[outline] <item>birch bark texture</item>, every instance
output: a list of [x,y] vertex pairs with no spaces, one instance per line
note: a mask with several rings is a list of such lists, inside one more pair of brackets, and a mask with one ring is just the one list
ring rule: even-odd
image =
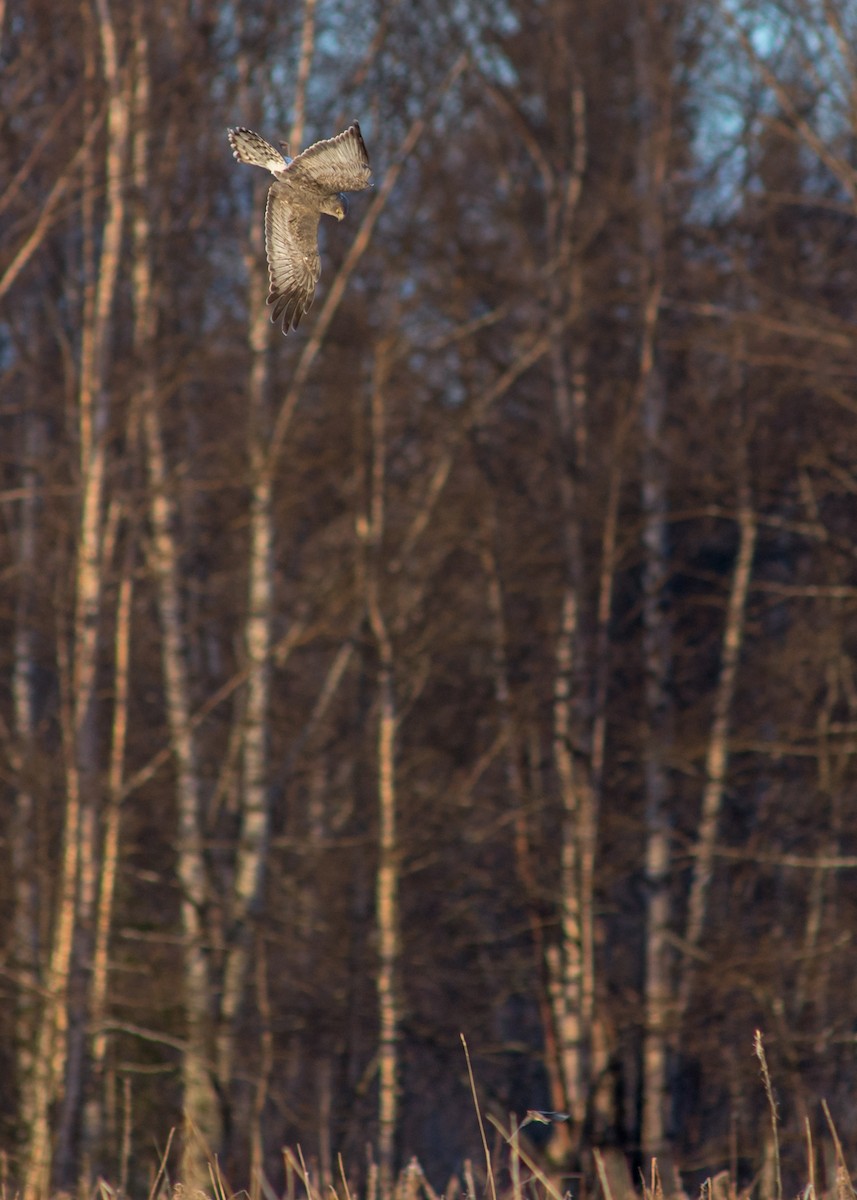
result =
[[366,609],[377,655],[377,728],[376,759],[378,823],[378,860],[375,896],[378,950],[377,989],[379,1027],[378,1050],[378,1125],[379,1189],[382,1200],[389,1200],[393,1190],[399,1105],[400,937],[399,919],[400,857],[397,828],[396,760],[397,715],[394,650],[385,613],[384,576],[385,498],[387,443],[386,432],[386,389],[392,343],[382,342],[377,351],[370,401],[370,444],[371,448],[368,509],[359,526],[365,548],[364,572]]
[[[66,1183],[74,1178],[73,1117],[81,1103],[89,995],[83,966],[91,947],[97,824],[97,751],[94,738],[97,666],[102,637],[101,610],[104,587],[105,519],[109,400],[106,377],[125,212],[123,173],[128,151],[130,124],[127,78],[122,75],[112,13],[107,0],[99,0],[94,23],[84,23],[90,42],[88,60],[93,62],[96,42],[101,54],[107,100],[107,143],[102,178],[105,196],[98,255],[92,259],[93,269],[81,336],[81,365],[76,409],[79,456],[80,499],[73,580],[73,621],[69,644],[61,649],[60,671],[65,675],[67,694],[64,725],[66,793],[64,800],[63,845],[55,900],[43,1004],[28,1095],[27,1128],[27,1163],[23,1193],[30,1200],[46,1195],[55,1166]],[[60,1104],[59,1136],[54,1164],[50,1118],[51,1105]],[[86,178],[98,177],[91,151],[85,155]],[[96,212],[89,210],[88,238],[95,238]]]

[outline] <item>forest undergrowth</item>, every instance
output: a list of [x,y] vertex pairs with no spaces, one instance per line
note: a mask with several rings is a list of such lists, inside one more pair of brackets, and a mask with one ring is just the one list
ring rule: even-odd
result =
[[[415,1155],[399,1172],[396,1178],[386,1183],[369,1144],[358,1184],[340,1154],[336,1162],[336,1178],[330,1178],[315,1161],[307,1162],[300,1144],[283,1148],[283,1187],[277,1191],[262,1169],[254,1170],[250,1187],[235,1189],[227,1180],[216,1157],[209,1159],[210,1190],[191,1189],[170,1176],[176,1130],[172,1130],[156,1164],[146,1200],[697,1200],[783,1200],[784,1190],[778,1105],[760,1031],[755,1032],[754,1051],[759,1062],[763,1092],[770,1119],[770,1134],[758,1153],[758,1169],[750,1180],[739,1185],[737,1163],[705,1175],[697,1189],[689,1190],[675,1165],[665,1173],[656,1158],[635,1179],[625,1155],[609,1149],[591,1147],[585,1156],[587,1171],[570,1175],[559,1172],[546,1154],[536,1151],[522,1131],[527,1122],[510,1117],[508,1126],[491,1114],[483,1115],[466,1041],[462,1036],[481,1149],[481,1159],[466,1159],[440,1192],[433,1186]],[[820,1177],[817,1163],[825,1158],[814,1137],[808,1116],[805,1123],[805,1176],[796,1194],[797,1200],[857,1200],[857,1195],[834,1119],[825,1100],[820,1104],[832,1153],[827,1159],[827,1173]],[[125,1200],[126,1187],[99,1179],[93,1188],[82,1183],[76,1200]],[[18,1200],[19,1194],[9,1183],[6,1156],[0,1164],[0,1200]],[[72,1200],[67,1192],[60,1192],[53,1200]],[[199,1133],[191,1128],[187,1136],[198,1138]]]

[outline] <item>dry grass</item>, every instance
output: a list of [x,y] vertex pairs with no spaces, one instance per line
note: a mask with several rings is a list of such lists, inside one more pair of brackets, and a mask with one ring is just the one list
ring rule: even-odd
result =
[[[510,1119],[509,1128],[489,1113],[486,1120],[495,1130],[491,1148],[466,1041],[461,1035],[485,1166],[477,1170],[469,1159],[440,1194],[433,1187],[416,1158],[412,1158],[394,1182],[388,1194],[381,1194],[381,1173],[370,1152],[359,1191],[351,1183],[341,1156],[337,1159],[338,1177],[335,1181],[317,1179],[299,1147],[283,1151],[285,1183],[281,1194],[259,1170],[247,1190],[232,1191],[215,1159],[209,1163],[210,1190],[191,1189],[170,1179],[168,1164],[174,1139],[171,1131],[152,1180],[146,1200],[689,1200],[678,1175],[664,1180],[658,1162],[652,1159],[647,1175],[635,1187],[624,1156],[617,1151],[591,1150],[591,1177],[578,1179],[572,1191],[563,1190],[563,1179],[552,1174],[521,1141],[520,1132],[527,1123]],[[724,1170],[704,1180],[697,1200],[783,1200],[778,1111],[761,1033],[756,1033],[754,1044],[770,1118],[770,1134],[761,1157],[761,1168],[749,1185],[739,1188],[731,1172]],[[857,1200],[841,1142],[826,1101],[821,1101],[836,1174],[820,1189],[816,1172],[817,1153],[808,1118],[805,1123],[806,1179],[795,1200]],[[75,1200],[127,1200],[127,1192],[100,1179],[91,1187],[81,1187]],[[0,1154],[0,1200],[19,1200],[19,1194],[10,1184],[7,1156]],[[68,1193],[59,1193],[52,1200],[74,1200]]]

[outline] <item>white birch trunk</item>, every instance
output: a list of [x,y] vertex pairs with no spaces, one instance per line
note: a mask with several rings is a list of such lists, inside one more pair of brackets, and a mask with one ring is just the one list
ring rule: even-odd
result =
[[563,813],[560,866],[560,911],[561,943],[558,951],[548,957],[548,967],[551,977],[557,1039],[565,1091],[565,1106],[579,1131],[585,1115],[582,1014],[583,950],[580,899],[580,851],[579,838],[580,798],[572,751],[571,686],[574,648],[579,635],[577,595],[573,585],[567,584],[564,593],[557,644],[553,707],[554,760],[560,784]]
[[181,887],[181,919],[184,942],[184,1001],[187,1046],[182,1062],[184,1134],[182,1149],[181,1178],[187,1187],[206,1188],[210,1184],[207,1167],[209,1155],[218,1149],[220,1138],[220,1114],[213,1079],[213,1047],[211,1043],[210,985],[208,962],[204,951],[202,915],[207,892],[200,814],[200,786],[193,730],[188,666],[181,611],[179,551],[175,534],[175,508],[171,499],[160,421],[155,400],[143,415],[149,479],[149,507],[152,530],[151,564],[158,586],[167,713],[177,777],[178,832],[176,846],[177,870]]
[[586,461],[586,356],[578,345],[567,346],[568,315],[580,311],[582,288],[581,266],[572,251],[572,230],[581,194],[587,153],[584,91],[576,71],[570,46],[563,46],[572,87],[573,142],[570,167],[564,182],[546,168],[548,242],[558,266],[551,285],[552,333],[550,356],[555,411],[563,456],[559,477],[566,565],[557,641],[553,707],[553,748],[562,808],[560,868],[560,946],[549,949],[547,960],[558,1052],[565,1094],[560,1106],[572,1116],[570,1124],[559,1128],[551,1143],[551,1154],[559,1159],[578,1143],[586,1117],[594,994],[593,913],[592,894],[594,862],[595,800],[586,769],[574,757],[575,745],[581,750],[590,742],[589,707],[586,691],[587,662],[581,635],[581,492],[576,483]]
[[[203,913],[207,892],[200,809],[201,790],[193,728],[189,666],[182,611],[180,550],[177,539],[178,522],[163,442],[151,342],[155,329],[150,250],[151,233],[145,202],[147,188],[143,185],[135,218],[135,338],[143,366],[142,423],[149,487],[149,517],[151,528],[150,566],[157,583],[162,642],[161,647],[168,724],[175,767],[178,825],[175,849],[181,893],[180,914],[183,937],[183,996],[186,1048],[182,1058],[183,1130],[179,1176],[187,1188],[209,1190],[208,1161],[220,1149],[221,1117],[214,1081],[214,1050],[212,1032],[210,971],[204,947]],[[137,72],[137,128],[134,149],[134,170],[138,185],[148,180],[150,126],[148,69],[145,50],[138,42]]]
[[376,913],[379,954],[377,989],[379,1005],[379,1142],[378,1146],[382,1198],[391,1195],[395,1165],[395,1140],[398,1116],[398,1033],[399,1015],[397,984],[399,950],[398,905],[399,875],[397,856],[395,762],[396,713],[389,643],[382,642],[379,648],[382,655],[379,676],[380,705],[377,748],[379,820],[379,861],[376,891]]
[[[217,1068],[222,1094],[228,1095],[233,1075],[236,1023],[247,983],[252,932],[250,923],[263,893],[270,821],[269,800],[269,724],[274,606],[274,582],[271,568],[274,539],[273,512],[273,486],[276,464],[267,454],[270,437],[270,375],[268,358],[271,328],[267,312],[257,303],[264,290],[265,272],[261,227],[255,215],[247,261],[249,291],[251,367],[249,379],[249,453],[252,491],[248,577],[248,611],[244,631],[244,649],[249,672],[242,735],[240,829],[237,851],[218,1025]],[[304,106],[315,40],[315,0],[305,0],[294,119],[290,135],[294,148],[302,142]]]
[[[119,855],[124,767],[130,691],[130,656],[133,583],[133,552],[127,549],[119,582],[115,618],[114,651],[113,723],[92,961],[91,1005],[92,1043],[92,1083],[83,1118],[83,1145],[91,1163],[104,1148],[105,1128],[104,1074],[109,1041],[103,1027],[108,1011],[109,955]],[[151,402],[152,378],[145,356],[153,326],[148,216],[146,207],[149,86],[147,33],[140,3],[135,3],[133,15],[134,38],[130,105],[131,172],[136,200],[132,217],[133,266],[134,348],[142,367],[142,404]]]
[[[269,793],[268,728],[270,700],[274,591],[271,567],[273,539],[272,480],[265,461],[268,378],[267,353],[270,326],[266,312],[258,309],[251,326],[252,367],[249,386],[252,493],[247,616],[244,631],[244,647],[248,671],[242,738],[240,827],[230,914],[230,927],[223,972],[222,996],[218,1033],[218,1074],[223,1094],[227,1094],[233,1075],[235,1026],[247,982],[253,914],[262,897],[269,831]],[[261,271],[250,271],[250,281],[256,296],[261,293]]]
[[92,1031],[92,1088],[84,1110],[83,1139],[86,1153],[93,1164],[104,1149],[105,1138],[104,1117],[104,1078],[108,1041],[104,1028],[108,1010],[109,960],[116,883],[118,875],[123,772],[128,723],[130,645],[133,580],[130,553],[126,559],[119,585],[116,607],[114,649],[114,709],[108,784],[93,950],[90,1012]]
[[386,459],[385,392],[389,348],[384,342],[378,347],[371,402],[372,459],[369,515],[361,524],[365,545],[365,585],[368,616],[378,656],[379,719],[377,737],[377,762],[379,829],[378,865],[376,881],[376,920],[378,944],[377,991],[379,1011],[379,1178],[381,1200],[387,1200],[392,1194],[395,1166],[395,1142],[398,1118],[398,1040],[399,1018],[398,983],[399,957],[399,855],[397,829],[395,764],[397,725],[393,649],[382,607],[380,558],[385,526],[385,463]]
[[[87,1007],[86,976],[79,974],[73,998],[69,992],[76,938],[82,939],[78,954],[87,958],[86,940],[91,934],[96,832],[95,786],[97,775],[92,729],[100,632],[100,614],[103,585],[103,526],[107,447],[104,439],[108,414],[105,375],[125,213],[123,173],[129,133],[128,99],[119,75],[116,40],[107,0],[99,0],[96,11],[108,97],[105,218],[93,299],[83,324],[79,401],[80,467],[81,502],[74,590],[74,647],[70,662],[71,728],[67,728],[66,774],[67,789],[59,882],[43,1013],[37,1037],[30,1111],[27,1115],[28,1140],[24,1192],[26,1200],[34,1200],[48,1190],[51,1172],[50,1110],[55,1101],[61,1100],[57,1158],[67,1183],[72,1166],[71,1131],[83,1084]],[[89,784],[82,802],[81,777]]]
[[742,482],[739,503],[739,542],[730,591],[723,634],[720,671],[715,695],[711,729],[706,759],[705,780],[689,897],[685,938],[685,960],[679,989],[678,1020],[683,1018],[690,1002],[698,954],[703,938],[720,815],[726,783],[730,718],[745,627],[746,611],[757,533],[757,523],[746,478]]

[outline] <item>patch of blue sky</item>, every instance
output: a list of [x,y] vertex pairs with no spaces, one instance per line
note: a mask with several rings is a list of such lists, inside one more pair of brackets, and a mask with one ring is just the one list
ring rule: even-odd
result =
[[[720,0],[725,19],[711,32],[700,60],[693,96],[697,117],[694,141],[696,172],[692,216],[701,220],[727,217],[740,206],[745,189],[752,186],[752,154],[760,122],[772,116],[784,114],[784,95],[822,142],[835,153],[837,146],[850,144],[855,134],[857,82],[853,74],[855,60],[850,57],[857,25],[854,9],[843,5],[841,29],[835,30],[823,5],[813,0],[803,0],[793,8],[784,3],[746,5],[737,0]],[[743,45],[736,26],[744,33],[747,45]],[[816,154],[805,147],[809,159]],[[810,169],[803,183],[812,177]]]
[[693,104],[696,114],[696,125],[693,142],[696,182],[693,190],[692,217],[702,220],[726,216],[740,204],[741,184],[747,168],[747,144],[744,137],[748,114],[747,98],[752,84],[752,77],[747,64],[733,53],[726,53],[723,41],[719,39],[702,54],[694,89]]
[[485,36],[489,30],[506,38],[518,32],[520,28],[520,19],[517,12],[504,2],[480,6],[474,5],[468,0],[457,0],[452,10],[464,45],[469,52],[474,63],[485,77],[498,85],[512,87],[517,81],[516,75],[498,40]]

